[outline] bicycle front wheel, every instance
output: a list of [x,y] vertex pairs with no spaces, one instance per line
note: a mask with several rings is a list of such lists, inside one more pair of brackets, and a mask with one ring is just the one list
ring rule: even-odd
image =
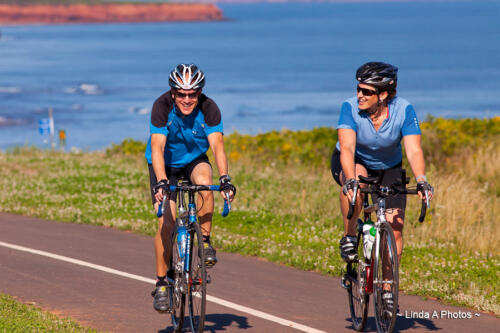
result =
[[349,304],[352,323],[355,330],[360,332],[364,330],[366,323],[368,311],[369,298],[369,294],[366,293],[365,289],[367,281],[366,270],[364,263],[365,259],[363,251],[363,241],[360,233],[358,233],[358,256],[359,260],[356,262],[348,264],[346,278],[349,300]]
[[[391,226],[387,223],[382,223],[379,229],[378,249],[374,248],[374,281],[373,285],[374,289],[375,311],[376,326],[379,333],[389,333],[393,331],[395,324],[397,315],[399,282],[398,271],[398,264],[397,249],[394,235]],[[384,302],[383,295],[386,291],[392,293],[392,306],[386,299]]]
[[172,254],[170,270],[173,270],[173,282],[170,289],[171,320],[174,332],[181,332],[183,327],[185,304],[186,296],[185,283],[183,279],[183,265],[181,257],[179,253],[179,245],[177,241],[177,227],[176,230],[173,234],[172,249]]
[[198,223],[193,223],[191,229],[190,260],[188,288],[188,301],[190,325],[193,333],[199,333],[203,331],[205,318],[206,296],[206,286],[207,282],[206,277],[206,270],[202,236],[200,227]]

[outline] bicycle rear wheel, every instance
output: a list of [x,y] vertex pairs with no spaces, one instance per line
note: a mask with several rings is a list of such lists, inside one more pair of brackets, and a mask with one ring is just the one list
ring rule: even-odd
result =
[[173,278],[174,282],[170,289],[170,303],[172,311],[171,316],[172,325],[174,329],[174,332],[181,332],[183,327],[185,306],[186,295],[185,284],[183,280],[183,266],[182,261],[179,254],[179,248],[177,240],[177,233],[176,230],[173,234],[172,251],[171,265],[170,267],[173,271]]
[[193,223],[190,233],[191,233],[190,256],[190,266],[188,286],[188,297],[189,317],[191,328],[193,333],[199,333],[203,331],[205,317],[206,295],[206,271],[205,260],[201,230],[198,223]]
[[366,270],[364,265],[365,259],[363,251],[362,234],[358,232],[358,256],[359,260],[356,262],[348,264],[346,278],[351,318],[353,326],[356,331],[363,331],[366,324],[367,316],[368,312],[369,296],[365,291],[366,283]]
[[[398,271],[398,264],[397,249],[393,232],[391,226],[387,223],[382,223],[379,229],[379,244],[378,253],[374,253],[375,257],[374,264],[374,285],[375,315],[377,330],[380,333],[389,333],[393,331],[395,324],[397,315],[399,282]],[[389,291],[392,293],[393,301],[392,309],[385,304],[382,298],[383,291]]]

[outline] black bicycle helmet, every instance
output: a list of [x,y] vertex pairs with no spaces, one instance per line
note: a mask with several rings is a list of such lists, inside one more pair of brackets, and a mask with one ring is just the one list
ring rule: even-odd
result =
[[169,81],[169,85],[174,89],[195,90],[203,88],[205,84],[205,77],[203,72],[194,64],[180,64],[174,68],[170,74]]
[[366,84],[373,86],[379,90],[379,92],[386,91],[390,91],[395,89],[397,85],[397,76],[398,68],[395,66],[381,62],[368,62],[357,69],[356,74],[356,78],[359,83]]

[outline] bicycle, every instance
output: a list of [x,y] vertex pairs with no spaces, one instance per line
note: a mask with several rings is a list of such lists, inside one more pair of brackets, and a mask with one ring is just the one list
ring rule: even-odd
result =
[[[418,194],[417,189],[407,189],[405,185],[409,183],[405,170],[402,170],[402,180],[388,186],[380,185],[383,174],[378,177],[369,177],[359,176],[359,183],[367,184],[367,188],[358,188],[361,193],[378,195],[378,199],[372,205],[368,205],[368,195],[365,195],[363,207],[364,220],[358,219],[357,231],[358,249],[358,260],[347,264],[345,273],[342,277],[341,286],[348,291],[350,313],[353,325],[356,331],[363,331],[365,327],[368,313],[369,298],[370,294],[374,293],[376,327],[378,333],[390,333],[394,330],[398,308],[398,299],[399,281],[398,270],[399,266],[395,239],[391,225],[386,220],[385,215],[386,211],[385,202],[387,197],[398,194]],[[375,236],[371,251],[365,251],[363,246],[358,245],[364,244],[363,233],[363,224],[368,222],[372,212],[376,212],[377,219],[374,224]],[[392,309],[387,308],[383,303],[382,294],[389,285],[393,298]],[[423,222],[429,205],[429,198],[426,191],[422,204],[418,222]],[[352,201],[349,207],[348,218],[352,218],[358,187],[355,187]]]
[[[171,320],[175,332],[181,332],[183,327],[186,298],[188,302],[189,316],[189,323],[193,333],[203,332],[204,325],[206,300],[206,286],[210,281],[207,276],[201,229],[197,219],[197,213],[195,201],[195,193],[201,191],[220,191],[220,185],[194,185],[185,180],[181,180],[177,186],[169,186],[168,191],[177,192],[178,212],[172,237],[172,254],[170,264],[170,271],[167,277],[169,288]],[[229,195],[226,191],[222,216],[227,216],[231,208]],[[165,208],[170,206],[165,203],[168,195],[165,194],[158,210],[157,216],[162,217]],[[188,196],[188,206],[186,211],[186,192]]]

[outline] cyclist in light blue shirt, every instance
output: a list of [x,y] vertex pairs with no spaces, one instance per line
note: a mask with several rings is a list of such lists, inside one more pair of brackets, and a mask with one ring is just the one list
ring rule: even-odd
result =
[[[368,113],[359,111],[357,104],[357,97],[350,98],[343,103],[337,129],[348,129],[353,130],[356,134],[356,149],[355,153],[364,163],[368,168],[378,170],[391,168],[398,164],[402,159],[402,154],[401,139],[409,135],[420,135],[421,133],[416,115],[412,105],[404,99],[396,96],[388,102],[384,117],[380,126],[374,124]],[[340,151],[340,142],[337,142],[336,148]]]
[[[361,193],[357,200],[352,219],[346,219],[354,188],[358,183],[358,176],[377,176],[383,173],[382,185],[392,184],[402,176],[402,152],[401,141],[403,141],[407,158],[416,179],[420,196],[423,191],[429,191],[432,198],[432,187],[426,182],[424,157],[421,145],[421,130],[413,107],[407,100],[396,96],[397,78],[398,67],[380,62],[370,62],[361,66],[356,73],[357,85],[357,96],[349,99],[343,103],[337,128],[339,140],[332,156],[331,169],[333,177],[342,188],[340,194],[341,208],[344,224],[344,235],[340,242],[340,255],[347,263],[357,260],[357,245],[356,228],[358,216],[362,207]],[[393,228],[397,246],[398,258],[401,259],[403,244],[402,234],[406,199],[404,193],[386,199],[386,208],[389,208],[386,218]],[[382,297],[389,308],[392,303],[392,294],[388,293]]]

